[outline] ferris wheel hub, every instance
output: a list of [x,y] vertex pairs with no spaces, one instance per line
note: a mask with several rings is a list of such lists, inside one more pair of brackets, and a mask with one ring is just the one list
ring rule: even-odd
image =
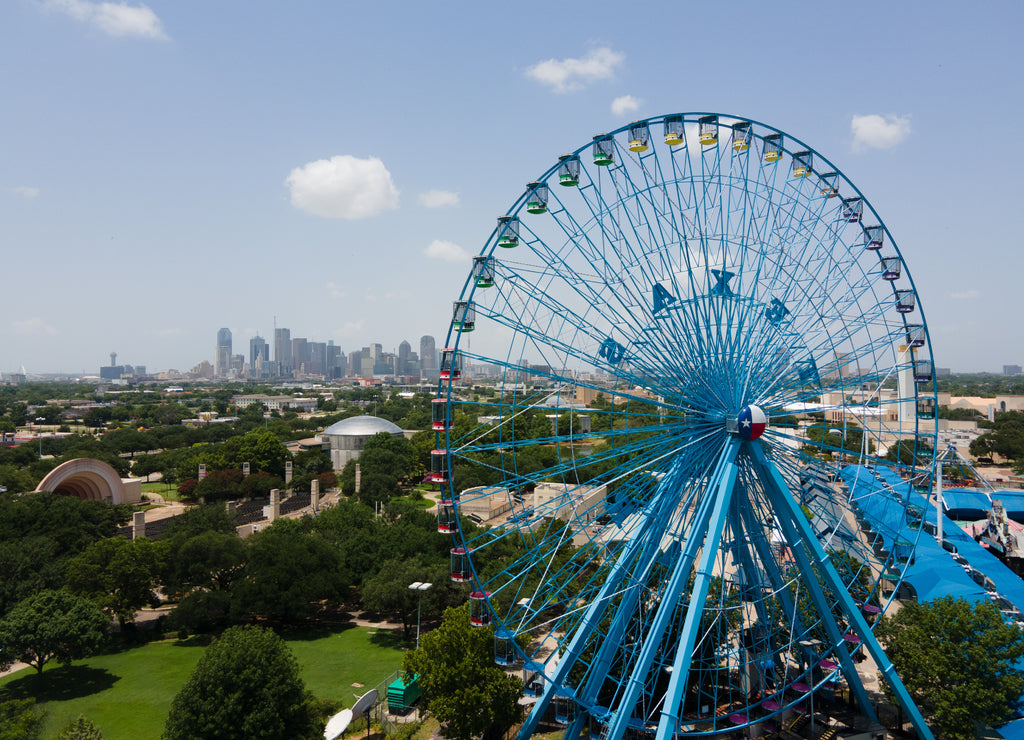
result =
[[768,421],[768,416],[759,406],[751,404],[743,408],[739,413],[736,420],[736,434],[746,441],[752,441],[758,439],[766,429]]

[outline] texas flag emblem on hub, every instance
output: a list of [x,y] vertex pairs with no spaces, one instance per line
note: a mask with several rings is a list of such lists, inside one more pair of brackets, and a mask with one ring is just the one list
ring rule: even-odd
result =
[[750,405],[743,408],[738,415],[738,429],[740,437],[747,441],[755,440],[761,436],[765,430],[767,423],[767,416],[761,408],[755,405]]

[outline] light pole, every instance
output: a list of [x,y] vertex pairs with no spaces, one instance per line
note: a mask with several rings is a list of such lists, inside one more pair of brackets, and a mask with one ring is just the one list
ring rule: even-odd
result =
[[422,598],[422,593],[432,587],[432,583],[426,582],[414,582],[407,588],[418,592],[417,626],[416,639],[416,647],[418,650],[420,638],[420,622]]

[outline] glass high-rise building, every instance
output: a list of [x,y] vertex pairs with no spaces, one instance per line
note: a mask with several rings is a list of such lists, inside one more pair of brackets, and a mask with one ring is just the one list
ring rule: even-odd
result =
[[437,377],[438,373],[436,345],[434,337],[429,335],[423,335],[420,340],[420,360],[423,376],[427,378]]
[[215,357],[214,370],[215,377],[227,377],[231,368],[232,342],[232,334],[229,328],[220,328],[217,333],[217,341]]

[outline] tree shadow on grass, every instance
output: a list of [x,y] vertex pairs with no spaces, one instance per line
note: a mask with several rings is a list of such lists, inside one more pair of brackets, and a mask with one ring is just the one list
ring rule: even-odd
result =
[[40,674],[31,669],[32,673],[21,678],[8,682],[0,692],[0,696],[5,700],[31,698],[41,703],[51,701],[63,701],[88,696],[109,689],[121,678],[106,669],[96,668],[83,665],[69,665],[47,670]]
[[379,647],[397,649],[407,648],[412,646],[405,640],[402,629],[377,629],[375,634],[370,635],[369,641],[373,644]]

